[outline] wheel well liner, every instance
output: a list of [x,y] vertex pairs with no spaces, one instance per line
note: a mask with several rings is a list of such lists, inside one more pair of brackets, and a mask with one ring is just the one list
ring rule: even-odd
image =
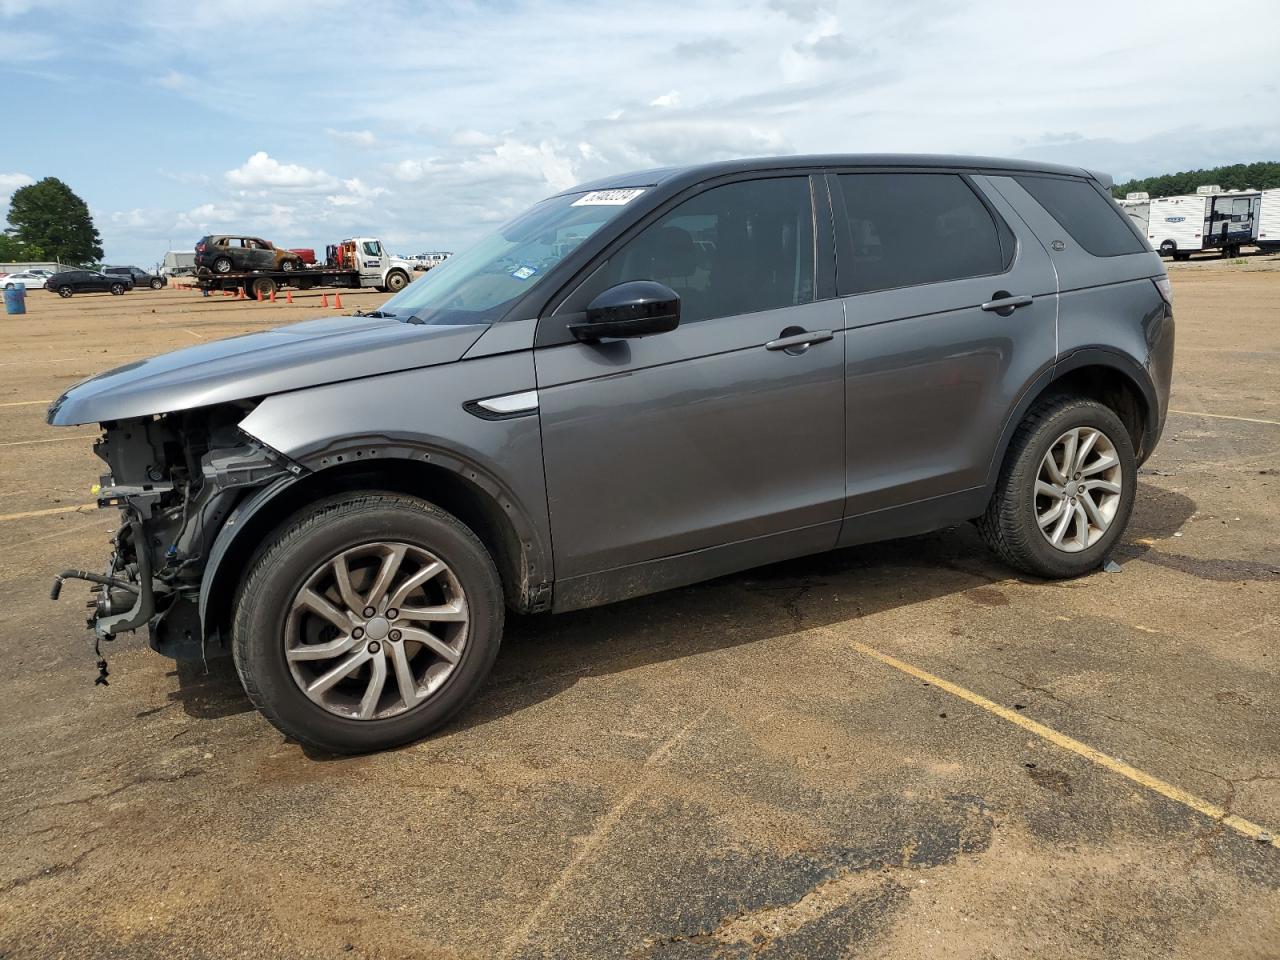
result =
[[209,561],[214,569],[206,571],[201,606],[206,640],[218,631],[226,642],[236,591],[255,554],[272,533],[309,504],[336,493],[379,490],[423,498],[455,516],[477,535],[493,558],[499,572],[507,605],[521,613],[549,608],[551,574],[546,552],[527,521],[507,498],[499,498],[472,479],[442,465],[404,457],[383,455],[373,459],[337,457],[334,465],[256,492],[240,505],[245,514],[234,529],[225,526],[222,535],[231,537],[225,545],[216,544]]

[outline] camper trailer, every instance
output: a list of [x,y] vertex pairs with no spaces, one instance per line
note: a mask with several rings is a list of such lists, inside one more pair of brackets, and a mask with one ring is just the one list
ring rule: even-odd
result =
[[1145,192],[1133,192],[1126,194],[1125,199],[1116,201],[1121,208],[1135,223],[1143,237],[1148,235],[1148,227],[1150,204],[1149,194]]
[[1186,260],[1195,252],[1219,248],[1225,257],[1238,255],[1241,246],[1254,243],[1258,239],[1261,193],[1254,191],[1218,192],[1216,187],[1200,187],[1196,194],[1154,199],[1150,201],[1147,234],[1150,245],[1163,256],[1169,256],[1176,260]]
[[1257,245],[1265,252],[1271,252],[1280,251],[1280,188],[1275,188],[1262,191],[1258,224]]
[[167,277],[185,276],[195,272],[195,251],[167,251],[164,257],[161,274]]

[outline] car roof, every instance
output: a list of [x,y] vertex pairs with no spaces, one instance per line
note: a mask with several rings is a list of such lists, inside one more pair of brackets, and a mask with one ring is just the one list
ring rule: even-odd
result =
[[960,155],[922,154],[831,154],[750,158],[684,166],[667,166],[612,175],[577,185],[558,194],[563,195],[592,190],[616,189],[627,187],[650,187],[677,183],[690,184],[714,177],[740,173],[785,169],[840,167],[900,167],[962,169],[1056,174],[1099,179],[1109,186],[1110,177],[1080,168],[1031,160]]

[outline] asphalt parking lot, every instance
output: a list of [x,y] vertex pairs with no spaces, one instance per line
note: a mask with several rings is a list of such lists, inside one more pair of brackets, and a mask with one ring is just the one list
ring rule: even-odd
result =
[[[493,676],[471,709],[435,738],[383,755],[341,759],[303,752],[253,712],[226,664],[180,669],[128,638],[110,650],[111,686],[96,686],[78,586],[51,604],[47,588],[57,569],[101,566],[114,516],[82,507],[101,465],[90,451],[93,429],[46,427],[44,408],[65,386],[96,371],[164,350],[316,315],[318,295],[283,304],[242,303],[175,290],[71,298],[33,292],[26,318],[0,317],[0,956],[11,957],[745,958],[1280,957],[1280,950],[1280,478],[1280,256],[1172,265],[1179,337],[1173,405],[1161,447],[1143,469],[1134,519],[1116,558],[1122,570],[1055,584],[1020,578],[998,564],[968,527],[781,564],[674,592],[566,616],[513,618]],[[347,307],[373,307],[384,295],[343,292]]]

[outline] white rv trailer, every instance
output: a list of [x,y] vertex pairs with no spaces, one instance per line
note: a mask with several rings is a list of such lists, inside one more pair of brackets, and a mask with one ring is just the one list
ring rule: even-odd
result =
[[1257,244],[1262,250],[1269,252],[1280,250],[1280,187],[1262,191],[1258,225]]
[[1237,255],[1241,246],[1254,243],[1258,237],[1258,225],[1261,194],[1255,191],[1217,192],[1154,199],[1150,201],[1147,235],[1150,245],[1161,254],[1179,260],[1188,259],[1193,252],[1220,248],[1225,256]]
[[1132,219],[1139,230],[1145,237],[1148,233],[1148,227],[1150,204],[1149,194],[1145,192],[1133,192],[1126,194],[1125,199],[1116,201],[1123,211]]

